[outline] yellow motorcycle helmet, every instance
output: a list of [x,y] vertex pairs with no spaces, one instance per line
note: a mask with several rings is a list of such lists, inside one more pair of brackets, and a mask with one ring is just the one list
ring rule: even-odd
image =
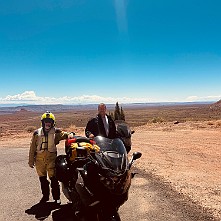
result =
[[41,117],[42,126],[44,127],[44,123],[47,121],[53,122],[52,123],[53,128],[55,125],[55,118],[54,114],[50,113],[52,112],[46,111]]

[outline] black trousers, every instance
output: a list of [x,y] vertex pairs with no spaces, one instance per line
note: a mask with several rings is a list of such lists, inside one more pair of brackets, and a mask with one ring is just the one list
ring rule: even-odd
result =
[[[48,181],[46,176],[41,176],[43,177],[39,177],[41,186],[41,190],[42,192],[43,198],[48,200],[49,198],[50,193],[49,184],[50,184],[49,181]],[[56,177],[52,177],[50,178],[51,182],[51,189],[52,195],[54,200],[56,200],[60,199],[60,186],[58,180],[57,181]]]

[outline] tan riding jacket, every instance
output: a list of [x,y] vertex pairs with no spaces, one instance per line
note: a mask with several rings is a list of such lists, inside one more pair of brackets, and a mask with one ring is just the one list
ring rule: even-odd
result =
[[50,152],[56,152],[57,150],[56,145],[59,144],[60,141],[68,138],[69,133],[63,131],[57,128],[53,128],[49,131],[47,140],[46,140],[43,132],[43,128],[42,127],[38,129],[33,133],[33,134],[30,146],[29,155],[29,165],[34,165],[35,159],[36,154],[44,151],[44,142],[47,141],[47,150]]

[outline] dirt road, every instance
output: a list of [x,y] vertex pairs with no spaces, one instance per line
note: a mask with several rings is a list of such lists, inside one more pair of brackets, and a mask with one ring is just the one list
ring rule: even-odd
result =
[[[123,221],[133,220],[168,221],[196,221],[221,220],[219,216],[221,192],[219,184],[221,184],[220,167],[221,167],[219,150],[220,144],[220,131],[189,128],[171,128],[166,125],[162,127],[152,128],[147,126],[137,128],[133,138],[134,147],[133,151],[141,151],[143,154],[142,158],[135,163],[134,171],[138,173],[133,180],[129,195],[129,199],[120,209],[120,214]],[[35,220],[41,217],[45,216],[44,220],[57,220],[64,221],[73,220],[69,208],[63,195],[62,196],[62,204],[60,208],[55,208],[50,202],[42,211],[37,204],[41,196],[39,188],[39,182],[36,174],[34,170],[28,167],[27,163],[28,159],[28,148],[30,140],[30,136],[27,137],[8,141],[4,140],[0,141],[0,178],[1,182],[0,189],[0,221]],[[60,144],[59,152],[63,153],[63,143]]]

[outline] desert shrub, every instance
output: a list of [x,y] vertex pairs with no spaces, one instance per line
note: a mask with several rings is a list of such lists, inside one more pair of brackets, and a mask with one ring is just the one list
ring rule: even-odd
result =
[[221,127],[221,120],[217,120],[216,122],[216,126],[219,127]]
[[164,128],[163,127],[162,131],[171,132],[169,131],[174,131],[174,128],[168,127]]
[[26,131],[29,133],[35,132],[33,131],[37,128],[33,126],[28,126],[25,128],[25,132]]
[[197,125],[197,129],[203,129],[208,127],[205,125]]
[[208,120],[207,125],[215,127],[221,127],[221,120],[217,120],[215,121],[209,121]]
[[164,120],[160,117],[154,117],[151,121],[151,123],[162,123]]
[[210,121],[206,124],[210,126],[214,125],[214,122]]

